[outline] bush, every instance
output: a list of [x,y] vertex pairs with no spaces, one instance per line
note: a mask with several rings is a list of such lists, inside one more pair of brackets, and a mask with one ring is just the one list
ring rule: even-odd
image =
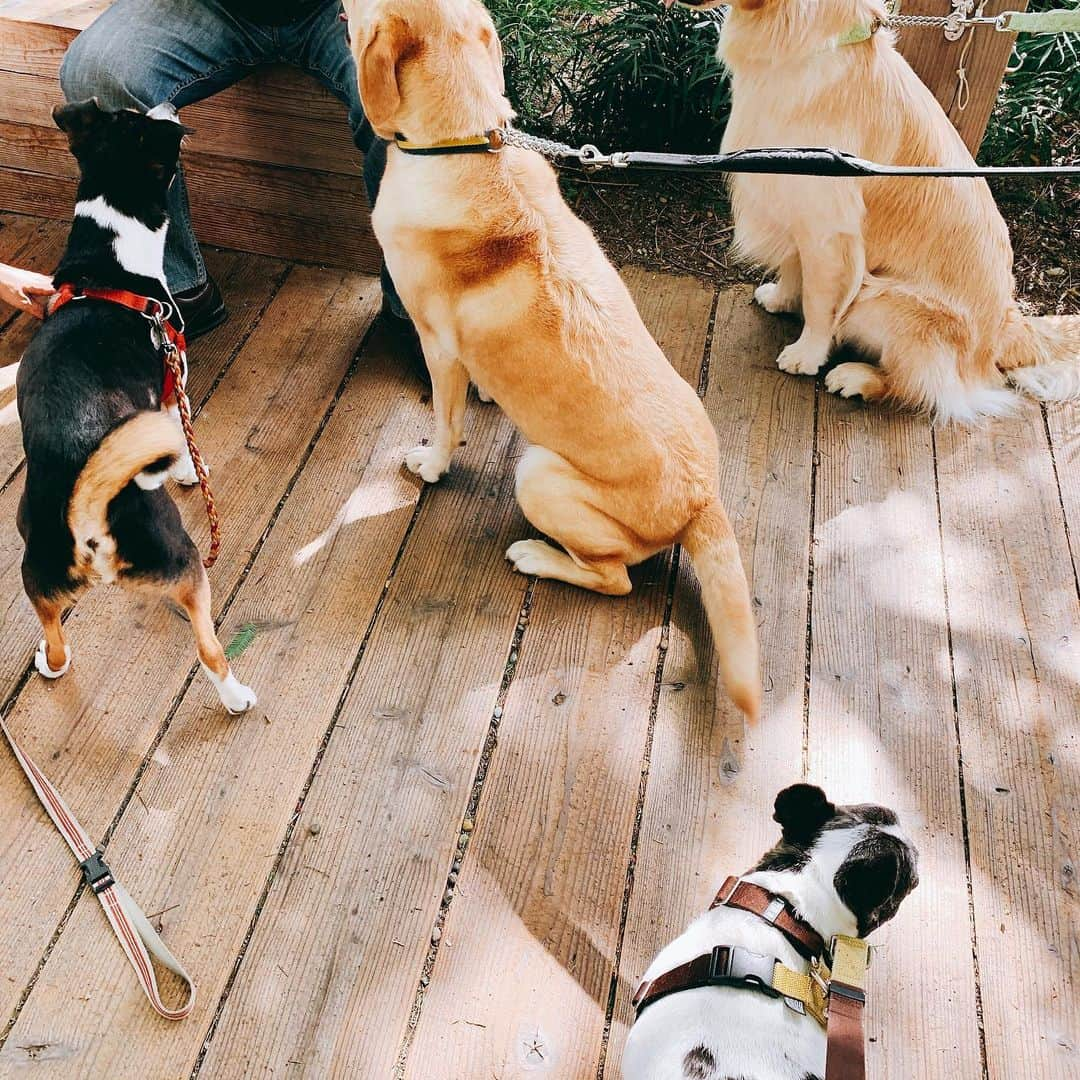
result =
[[503,41],[507,59],[508,96],[522,118],[522,126],[576,143],[595,142],[603,148],[711,150],[717,148],[728,110],[728,85],[716,57],[716,34],[708,15],[677,8],[666,10],[658,0],[488,0]]
[[[1046,35],[1019,35],[1012,63],[1019,69],[1007,74],[981,150],[980,159],[986,163],[1049,163],[1069,157],[1078,148],[1080,125],[1080,34]],[[1062,0],[1030,0],[1029,11],[1043,11],[1062,7]]]

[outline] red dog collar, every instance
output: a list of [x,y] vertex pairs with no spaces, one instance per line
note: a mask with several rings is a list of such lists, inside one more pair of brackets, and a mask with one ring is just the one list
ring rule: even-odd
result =
[[[157,299],[118,289],[76,289],[72,284],[61,284],[50,303],[49,315],[53,314],[73,300],[96,300],[112,303],[141,314],[152,323],[151,338],[157,349],[164,349],[167,343],[176,349],[181,359],[181,368],[186,374],[186,340],[183,331],[176,329],[170,319],[175,309]],[[176,390],[175,376],[167,363],[164,367],[164,380],[161,400],[164,405],[174,399]]]

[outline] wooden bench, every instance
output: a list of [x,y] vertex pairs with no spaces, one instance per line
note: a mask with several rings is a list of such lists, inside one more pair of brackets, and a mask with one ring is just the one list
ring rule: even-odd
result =
[[[213,99],[184,111],[184,121],[197,130],[184,154],[195,225],[201,239],[220,246],[293,260],[374,271],[380,262],[361,180],[361,158],[353,146],[342,106],[318,84],[289,68],[266,68]],[[0,0],[0,209],[65,219],[71,214],[76,166],[51,119],[51,109],[61,98],[57,76],[64,53],[78,32],[109,6],[110,0]],[[933,90],[974,152],[982,138],[1011,44],[1011,36],[985,30],[976,34],[966,58],[972,96],[965,109],[958,107],[956,70],[964,44],[945,42],[940,30],[905,32],[900,47]],[[950,0],[905,0],[904,13],[947,13]],[[1027,0],[989,0],[986,13],[1026,7]]]
[[[344,268],[377,271],[381,260],[371,229],[361,175],[362,158],[353,145],[343,106],[317,83],[293,69],[268,67],[206,102],[184,110],[184,122],[195,129],[184,155],[196,231],[203,241],[223,247]],[[71,215],[77,169],[64,138],[51,121],[51,109],[63,99],[57,82],[60,63],[73,38],[110,4],[108,0],[0,0],[0,210],[66,219]]]

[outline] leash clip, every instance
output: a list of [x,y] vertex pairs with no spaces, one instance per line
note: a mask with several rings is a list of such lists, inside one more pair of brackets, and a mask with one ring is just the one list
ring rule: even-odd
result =
[[104,852],[98,848],[89,858],[80,863],[80,868],[85,882],[97,896],[115,884],[115,880],[110,869],[104,860]]
[[585,144],[580,149],[578,155],[581,165],[586,168],[624,168],[628,167],[627,153],[604,154],[593,144]]

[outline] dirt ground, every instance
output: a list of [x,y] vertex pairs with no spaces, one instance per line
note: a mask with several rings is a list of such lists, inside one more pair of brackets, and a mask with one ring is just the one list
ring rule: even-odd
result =
[[[732,228],[729,204],[723,184],[715,178],[697,178],[666,174],[623,174],[614,179],[567,170],[562,179],[565,193],[576,210],[595,229],[610,256],[618,265],[639,265],[658,271],[689,273],[719,286],[762,278],[761,269],[738,262],[730,252]],[[994,193],[1011,232],[1019,294],[1030,311],[1048,314],[1080,314],[1080,183],[1074,181],[1009,180],[995,182]]]

